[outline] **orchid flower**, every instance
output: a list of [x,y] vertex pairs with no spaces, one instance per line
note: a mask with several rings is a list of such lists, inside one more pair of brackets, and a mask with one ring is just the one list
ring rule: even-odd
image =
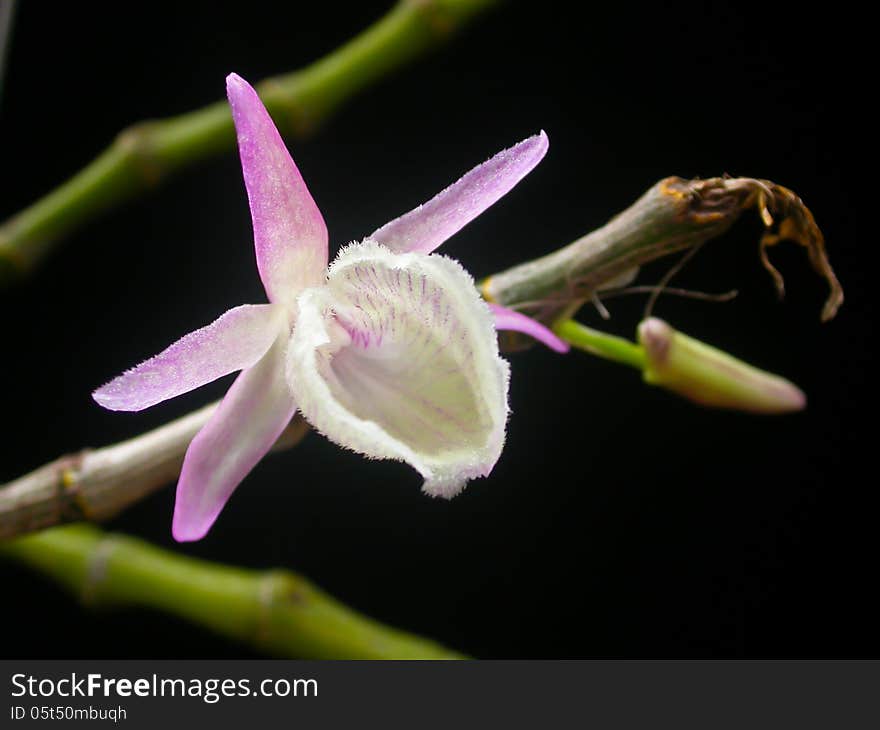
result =
[[543,158],[549,143],[543,131],[488,160],[425,204],[379,228],[361,242],[344,246],[328,269],[328,235],[325,222],[270,117],[253,88],[234,73],[226,79],[253,223],[257,266],[270,303],[235,307],[207,326],[187,334],[164,351],[99,388],[92,396],[109,410],[139,411],[236,371],[241,371],[213,415],[189,445],[178,482],[172,530],[177,541],[198,540],[206,534],[235,488],[269,450],[298,409],[312,426],[336,443],[371,458],[405,460],[421,474],[427,494],[451,498],[472,478],[488,475],[499,458],[505,438],[509,366],[500,356],[494,326],[526,332],[562,352],[568,346],[540,324],[502,307],[491,309],[480,297],[469,274],[456,261],[430,252],[512,189]]

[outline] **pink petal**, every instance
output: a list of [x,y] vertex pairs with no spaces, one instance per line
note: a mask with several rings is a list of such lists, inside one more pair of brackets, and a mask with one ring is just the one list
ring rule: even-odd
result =
[[543,131],[498,154],[489,160],[473,169],[429,201],[378,229],[369,237],[396,252],[415,251],[429,253],[487,209],[507,193],[540,162],[548,148],[549,140]]
[[119,376],[93,393],[93,398],[102,406],[113,411],[139,411],[192,390],[228,374],[254,365],[270,347],[287,321],[283,310],[273,305],[244,305],[229,310],[212,323],[186,335],[159,354]]
[[271,118],[253,88],[235,73],[227,76],[227,92],[237,133],[241,162],[251,210],[258,270],[270,300],[291,303],[302,289],[322,282],[328,259],[328,234],[324,220]]
[[296,406],[284,376],[284,354],[287,338],[282,336],[272,348],[256,365],[240,374],[209,421],[191,442],[185,457],[177,489],[172,531],[177,541],[193,541],[204,537],[234,490],[257,463],[270,449],[295,413]]
[[489,303],[489,306],[495,316],[495,325],[497,330],[513,330],[527,334],[554,350],[561,353],[569,352],[570,346],[542,324],[520,313],[496,304]]

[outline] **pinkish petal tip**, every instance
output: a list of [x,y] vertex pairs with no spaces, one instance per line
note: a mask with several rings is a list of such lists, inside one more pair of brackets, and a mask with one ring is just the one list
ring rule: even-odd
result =
[[420,206],[381,227],[369,237],[395,252],[417,251],[428,254],[512,190],[543,158],[549,146],[547,135],[542,131],[501,152],[472,169],[457,181]]
[[246,81],[241,77],[237,74],[233,72],[227,75],[226,82],[227,90],[235,86],[240,87],[248,85]]
[[497,330],[511,330],[521,332],[528,335],[541,342],[554,351],[561,353],[567,353],[570,349],[570,345],[564,341],[541,323],[525,315],[497,304],[490,303],[489,307],[492,311],[495,318],[495,325]]

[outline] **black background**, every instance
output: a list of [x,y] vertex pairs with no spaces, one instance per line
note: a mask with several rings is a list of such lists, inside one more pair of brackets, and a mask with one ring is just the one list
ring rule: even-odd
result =
[[[822,227],[848,299],[836,321],[820,326],[818,315],[826,290],[797,246],[781,246],[772,254],[788,280],[788,298],[780,305],[756,255],[760,225],[752,215],[702,251],[675,282],[708,291],[741,290],[729,305],[662,298],[657,313],[685,331],[796,381],[811,398],[806,413],[766,419],[704,410],[640,383],[636,373],[580,354],[561,357],[541,348],[514,356],[508,445],[492,476],[449,503],[421,496],[417,474],[403,464],[367,461],[311,434],[299,448],[263,461],[240,488],[206,540],[180,550],[248,567],[285,566],[302,572],[341,599],[375,617],[482,657],[560,657],[877,656],[880,650],[877,628],[873,388],[869,350],[873,335],[871,210],[857,206],[854,170],[870,151],[856,123],[864,112],[856,18],[838,3],[827,7],[610,3],[574,13],[575,4],[521,2],[492,13],[447,46],[351,102],[312,139],[290,145],[337,244],[354,240],[427,198],[489,155],[543,127],[552,141],[547,159],[514,192],[444,247],[478,277],[551,250],[602,224],[661,177],[733,174],[770,178],[800,193]],[[90,400],[91,389],[238,303],[265,301],[253,262],[249,217],[237,157],[232,153],[186,172],[168,185],[83,228],[24,285],[0,293],[4,343],[1,482],[68,451],[130,437],[223,394],[227,380],[140,414],[110,414]],[[382,14],[388,3],[29,3],[19,3],[0,115],[3,192],[0,215],[11,214],[80,168],[132,121],[183,112],[222,97],[225,74],[233,70],[252,81],[302,65],[332,49]],[[87,613],[40,578],[1,564],[3,655],[25,657],[248,657],[248,651],[174,619],[148,612]],[[111,525],[170,547],[171,488],[133,508]],[[611,323],[584,309],[582,321],[632,336],[644,300],[611,300]],[[656,281],[670,264],[644,269],[640,282]]]

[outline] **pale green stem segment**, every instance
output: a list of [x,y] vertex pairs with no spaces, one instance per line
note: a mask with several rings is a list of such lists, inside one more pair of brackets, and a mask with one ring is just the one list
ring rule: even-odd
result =
[[[234,148],[235,136],[228,104],[223,100],[196,111],[169,119],[140,123],[122,132],[108,149],[68,181],[0,225],[0,282],[20,277],[41,262],[61,239],[99,214],[152,187],[185,166]],[[389,13],[345,45],[302,70],[268,79],[256,86],[282,133],[297,137],[307,136],[344,102],[363,89],[436,46],[498,0],[400,0]]]
[[466,657],[429,640],[384,625],[346,607],[295,573],[279,570],[260,572],[207,562],[165,551],[132,537],[106,533],[95,527],[81,524],[55,528],[0,544],[0,555],[30,567],[78,596],[85,605],[108,607],[139,606],[172,614],[276,656],[315,659],[460,659]]
[[561,338],[576,348],[606,359],[632,367],[639,370],[643,370],[646,364],[644,347],[618,336],[608,334],[585,326],[571,319],[557,321],[552,329]]

